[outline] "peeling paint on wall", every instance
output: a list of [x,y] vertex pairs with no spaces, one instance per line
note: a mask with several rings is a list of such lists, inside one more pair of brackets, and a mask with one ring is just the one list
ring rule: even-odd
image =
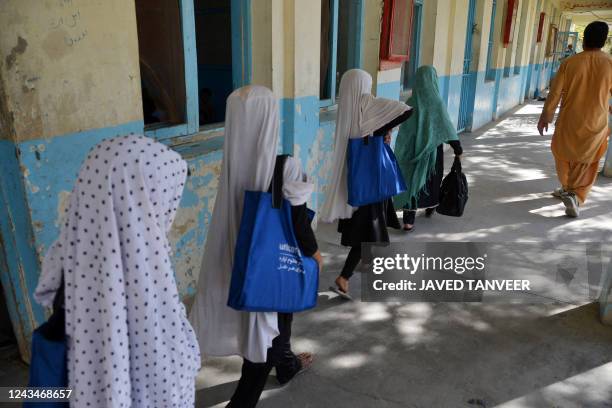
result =
[[188,160],[188,165],[191,173],[187,180],[180,207],[178,211],[169,237],[173,250],[173,260],[179,292],[183,298],[188,298],[195,294],[199,275],[206,235],[213,212],[219,177],[221,170],[222,152],[218,150]]
[[28,44],[26,40],[19,35],[17,39],[17,44],[12,48],[10,54],[5,57],[5,63],[8,70],[12,69],[17,59],[17,56],[23,54],[26,49]]

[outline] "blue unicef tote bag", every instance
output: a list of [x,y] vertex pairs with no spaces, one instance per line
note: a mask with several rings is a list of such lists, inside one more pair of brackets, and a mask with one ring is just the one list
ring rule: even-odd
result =
[[351,206],[356,207],[383,201],[407,190],[406,184],[398,165],[396,158],[390,146],[386,144],[381,136],[367,137],[356,139],[349,139],[347,164],[348,202]]
[[[60,288],[56,294],[53,307],[53,312],[50,318],[33,332],[31,354],[29,387],[61,387],[68,387],[67,366],[67,349],[65,335],[65,313],[63,305],[64,291],[63,280]],[[46,402],[25,402],[22,407],[57,408],[68,407],[70,403],[54,400]]]
[[287,156],[278,156],[271,187],[269,192],[245,191],[243,212],[236,246],[228,302],[228,306],[236,310],[258,312],[280,312],[289,313],[302,311],[312,308],[316,305],[319,273],[317,262],[312,258],[303,256],[298,246],[292,223],[290,203],[282,197],[282,181],[284,164]]

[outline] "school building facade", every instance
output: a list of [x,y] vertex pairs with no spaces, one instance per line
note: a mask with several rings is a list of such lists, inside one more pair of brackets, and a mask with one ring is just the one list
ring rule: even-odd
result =
[[212,214],[222,156],[224,101],[231,90],[250,83],[269,86],[281,101],[281,149],[300,158],[305,169],[317,185],[310,207],[320,208],[329,179],[339,78],[348,68],[359,67],[372,74],[375,95],[396,99],[408,97],[417,66],[433,64],[439,73],[441,94],[459,131],[475,130],[546,89],[567,41],[571,41],[571,13],[594,9],[611,10],[610,1],[510,0],[14,0],[4,0],[0,5],[0,273],[3,295],[22,356],[28,360],[31,331],[45,319],[45,311],[33,300],[42,258],[56,236],[78,170],[89,149],[105,138],[143,132],[177,150],[189,163],[190,175],[171,235],[178,286],[186,300],[195,293],[207,228]]

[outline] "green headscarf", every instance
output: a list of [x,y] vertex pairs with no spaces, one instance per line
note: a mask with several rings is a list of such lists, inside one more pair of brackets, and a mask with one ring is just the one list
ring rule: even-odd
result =
[[408,188],[407,191],[393,198],[397,209],[407,204],[413,203],[430,176],[434,173],[438,146],[453,140],[458,140],[456,128],[451,121],[444,103],[440,95],[437,72],[433,66],[420,66],[417,71],[412,96],[407,100],[407,104],[413,107],[414,111],[410,118],[401,125],[399,131],[395,147],[395,154]]

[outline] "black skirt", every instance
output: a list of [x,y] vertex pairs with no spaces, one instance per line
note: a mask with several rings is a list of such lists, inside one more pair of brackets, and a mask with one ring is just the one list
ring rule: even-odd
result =
[[340,219],[338,226],[338,230],[341,234],[341,245],[353,247],[359,246],[364,242],[376,242],[389,243],[388,227],[399,229],[401,228],[399,221],[396,214],[392,199],[389,199],[382,202],[361,206],[355,211],[350,219]]
[[426,183],[420,191],[418,195],[417,203],[407,204],[403,209],[413,210],[436,207],[439,204],[440,190],[441,183],[444,175],[444,153],[443,144],[438,146],[437,151],[435,168],[435,172],[430,175]]

